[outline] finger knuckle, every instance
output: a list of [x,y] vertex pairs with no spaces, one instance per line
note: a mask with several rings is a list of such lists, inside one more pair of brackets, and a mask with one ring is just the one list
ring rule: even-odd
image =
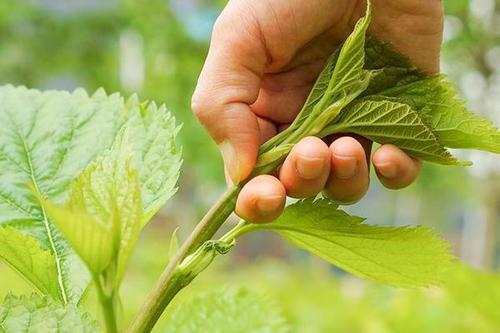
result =
[[325,191],[325,193],[328,198],[336,203],[344,205],[352,205],[358,202],[363,198],[364,194],[359,195],[361,194],[344,193],[340,194],[341,193],[332,193],[329,191]]
[[212,34],[212,39],[216,38],[219,36],[226,34],[230,24],[231,24],[232,18],[231,20],[231,15],[228,15],[228,10],[226,9],[218,16],[213,25]]
[[197,118],[200,122],[205,123],[209,121],[209,115],[210,111],[213,107],[211,99],[206,94],[196,90],[191,99],[191,109],[193,113]]
[[369,182],[367,181],[348,188],[343,187],[331,182],[329,183],[323,193],[330,199],[335,202],[339,204],[346,205],[350,205],[354,204],[358,202],[365,196],[368,191],[369,187]]
[[212,39],[220,34],[221,31],[223,31],[224,25],[225,24],[223,15],[221,14],[215,21],[213,25],[212,32]]

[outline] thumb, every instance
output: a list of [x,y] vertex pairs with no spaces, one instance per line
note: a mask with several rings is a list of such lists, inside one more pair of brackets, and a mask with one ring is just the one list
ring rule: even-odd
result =
[[238,183],[247,177],[254,167],[257,157],[260,141],[260,132],[257,116],[252,112],[250,105],[256,101],[260,88],[261,78],[265,69],[266,57],[265,47],[248,26],[244,26],[239,22],[234,22],[229,15],[223,13],[216,22],[208,55],[198,81],[192,100],[192,110],[200,121],[206,128],[221,150],[225,166],[233,182]]

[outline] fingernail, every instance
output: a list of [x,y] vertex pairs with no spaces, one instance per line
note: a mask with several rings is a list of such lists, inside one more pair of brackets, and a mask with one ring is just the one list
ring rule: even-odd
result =
[[240,167],[239,165],[236,151],[233,145],[228,141],[223,141],[219,146],[225,166],[233,183],[237,185],[240,181]]
[[387,162],[385,163],[375,164],[375,166],[377,170],[383,177],[388,178],[395,178],[398,172],[397,168],[395,164],[391,162]]
[[271,213],[275,212],[283,203],[283,199],[282,196],[276,195],[272,195],[274,196],[267,196],[259,198],[257,202],[257,207],[260,212],[264,214]]
[[226,166],[225,164],[224,167],[224,174],[227,186],[231,186],[235,185],[232,179]]
[[308,180],[316,179],[316,178],[320,177],[325,167],[325,161],[323,158],[309,157],[301,155],[297,157],[296,164],[296,168],[297,172],[301,178]]
[[347,180],[353,178],[357,174],[358,170],[358,166],[357,159],[353,157],[335,155],[335,164],[334,173],[336,177],[343,180]]

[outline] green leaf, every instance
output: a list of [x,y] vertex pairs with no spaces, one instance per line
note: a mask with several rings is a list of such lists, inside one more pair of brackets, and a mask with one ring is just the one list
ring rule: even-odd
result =
[[64,333],[92,333],[100,331],[97,324],[91,317],[72,304],[64,306],[59,303],[52,300],[48,297],[44,297],[37,295],[25,296],[17,297],[10,294],[6,296],[3,304],[0,304],[0,332],[5,333],[16,333],[20,332],[33,333],[51,332]]
[[380,42],[373,38],[369,38],[365,46],[367,58],[365,68],[377,71],[376,72],[363,96],[378,95],[398,98],[409,104],[421,113],[423,117],[429,119],[429,124],[443,146],[454,148],[459,148],[483,150],[495,153],[500,153],[500,131],[494,127],[493,123],[467,110],[464,101],[460,99],[452,83],[447,81],[444,75],[428,77],[413,66],[407,59],[392,48],[389,44]]
[[137,166],[139,170],[139,181],[141,185],[145,213],[143,219],[143,224],[147,223],[151,218],[177,190],[176,185],[182,163],[180,150],[175,143],[175,138],[180,129],[175,123],[175,119],[167,111],[164,105],[158,107],[154,102],[148,103],[138,103],[136,96],[132,96],[126,104],[135,113],[135,117],[130,120],[128,125],[129,131],[129,143],[135,145]]
[[0,227],[0,258],[4,260],[8,265],[20,273],[36,288],[44,294],[52,296],[55,299],[61,299],[62,295],[60,294],[57,282],[56,268],[54,259],[50,251],[41,249],[39,243],[33,238],[11,227]]
[[315,104],[309,113],[307,109],[298,116],[299,120],[304,117],[311,118],[315,123],[316,131],[321,131],[330,121],[334,119],[343,108],[367,88],[371,76],[370,72],[364,69],[365,57],[365,48],[366,32],[371,21],[371,5],[369,0],[367,3],[366,15],[357,22],[353,31],[343,44],[337,57],[335,54],[330,58],[328,63],[317,82],[317,87],[313,88],[312,95],[306,102],[306,106],[320,94],[315,90],[322,87],[326,76],[333,69],[328,85],[319,101]]
[[386,90],[380,93],[386,96],[402,98],[409,102],[413,107],[421,112],[423,116],[429,118],[432,129],[443,145],[451,148],[474,149],[483,150],[495,153],[500,153],[500,130],[494,127],[492,122],[477,115],[469,111],[465,107],[465,102],[457,97],[457,93],[454,89],[452,83],[446,81],[443,75],[425,79],[413,82]]
[[260,155],[257,164],[258,168],[265,169],[266,166],[279,161],[291,148],[290,144],[294,144],[304,137],[317,134],[336,117],[341,110],[364,91],[369,85],[371,73],[363,68],[365,58],[364,51],[365,35],[371,20],[371,6],[368,0],[366,15],[358,21],[353,31],[345,41],[340,49],[330,56],[324,68],[320,74],[308,98],[293,123],[285,130],[269,140],[260,149]]
[[187,302],[182,303],[175,308],[162,328],[162,332],[169,333],[197,333],[201,332],[224,333],[233,333],[237,332],[254,333],[285,333],[290,331],[276,305],[269,301],[266,297],[243,288],[233,288],[231,289],[221,288],[203,294]]
[[56,224],[58,229],[94,275],[98,274],[106,268],[110,263],[113,257],[113,234],[111,228],[93,218],[79,207],[71,203],[64,207],[53,204],[42,199],[44,209],[46,210],[52,222]]
[[343,91],[348,91],[353,90],[352,87],[357,87],[359,78],[364,76],[365,53],[365,47],[366,33],[371,21],[371,5],[369,0],[367,3],[366,15],[359,20],[358,21],[353,31],[345,41],[342,46],[337,60],[334,67],[331,79],[327,88],[325,96],[331,95],[333,98],[338,99],[338,96],[343,94]]
[[311,113],[313,108],[321,99],[324,95],[328,88],[334,72],[334,70],[339,58],[341,48],[338,48],[328,59],[323,69],[317,79],[305,103],[299,116],[302,118],[302,121]]
[[390,68],[405,68],[414,71],[413,73],[419,78],[423,75],[416,67],[412,65],[408,59],[393,48],[390,43],[381,41],[373,37],[367,37],[365,43],[365,55],[366,59],[365,64],[365,69],[376,70]]
[[42,92],[22,87],[2,86],[0,90],[0,122],[3,126],[0,137],[0,226],[11,226],[36,239],[40,244],[40,248],[50,252],[54,261],[58,286],[63,302],[77,301],[88,284],[89,276],[83,263],[69,246],[47,215],[28,185],[32,183],[37,192],[41,193],[46,200],[60,205],[67,200],[72,181],[88,166],[112,146],[123,127],[129,127],[130,145],[135,157],[134,165],[138,168],[145,213],[142,221],[143,225],[174,192],[180,165],[180,154],[173,141],[178,130],[173,119],[165,109],[150,103],[140,103],[135,96],[126,101],[119,94],[107,95],[102,89],[89,97],[82,89],[71,93],[60,91]]
[[373,72],[373,76],[367,89],[363,92],[362,96],[375,95],[386,89],[416,81],[426,77],[425,75],[409,62],[409,60],[391,47],[389,43],[382,42],[372,37],[366,38],[365,49],[365,53],[366,59],[364,68]]
[[127,125],[117,136],[112,148],[88,167],[84,171],[74,182],[71,189],[69,205],[83,211],[109,230],[109,239],[107,244],[103,244],[109,252],[110,258],[117,261],[118,281],[122,278],[143,225],[144,210],[138,171],[134,166],[134,153],[131,149],[131,131]]
[[90,165],[73,181],[68,202],[63,206],[59,206],[45,202],[43,205],[50,217],[94,275],[100,274],[112,262],[116,260],[120,279],[123,275],[143,224],[143,217],[144,213],[138,172],[133,166],[133,154],[130,148],[127,126],[118,135],[111,149]]
[[256,165],[264,165],[268,164],[272,161],[276,160],[276,154],[280,154],[282,149],[286,149],[290,150],[293,146],[285,145],[278,145],[289,137],[305,120],[309,114],[313,111],[313,107],[319,102],[324,95],[328,87],[340,52],[340,47],[329,58],[314,85],[304,105],[292,124],[286,129],[263,144],[260,149],[261,155]]
[[394,144],[405,151],[412,156],[420,159],[437,163],[457,165],[463,164],[456,160],[441,144],[431,129],[421,118],[420,113],[412,109],[410,105],[404,104],[395,100],[367,98],[356,102],[350,107],[342,112],[332,125],[326,129],[325,134],[344,132],[354,133],[362,136],[381,144]]
[[416,227],[386,227],[364,224],[362,218],[348,215],[327,199],[304,200],[287,207],[282,215],[273,223],[262,225],[251,225],[251,229],[273,230],[296,245],[317,255],[329,262],[351,273],[371,280],[396,286],[409,287],[434,285],[441,282],[442,274],[449,266],[451,257],[448,251],[448,244],[436,236],[432,229],[420,226]]

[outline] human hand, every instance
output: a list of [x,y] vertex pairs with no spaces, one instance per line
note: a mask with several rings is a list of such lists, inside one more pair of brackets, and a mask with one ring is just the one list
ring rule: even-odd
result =
[[[260,1],[242,0],[231,0],[216,22],[208,55],[192,100],[193,111],[219,146],[223,156],[226,169],[232,181],[238,183],[249,175],[256,162],[259,146],[292,122],[302,106],[326,60],[352,30],[356,21],[364,15],[366,4],[361,0],[264,0]],[[273,221],[283,211],[286,195],[298,198],[312,197],[324,189],[330,198],[340,203],[353,203],[362,198],[368,189],[371,142],[361,137],[343,136],[328,142],[312,137],[305,138],[292,149],[276,176],[267,175],[255,177],[245,185],[237,199],[236,214],[252,223]],[[372,22],[369,33],[384,41],[388,41],[422,70],[429,73],[438,73],[443,19],[442,5],[440,0],[373,0]],[[379,179],[387,188],[398,189],[411,184],[418,174],[421,164],[393,145],[381,145],[370,158]]]

